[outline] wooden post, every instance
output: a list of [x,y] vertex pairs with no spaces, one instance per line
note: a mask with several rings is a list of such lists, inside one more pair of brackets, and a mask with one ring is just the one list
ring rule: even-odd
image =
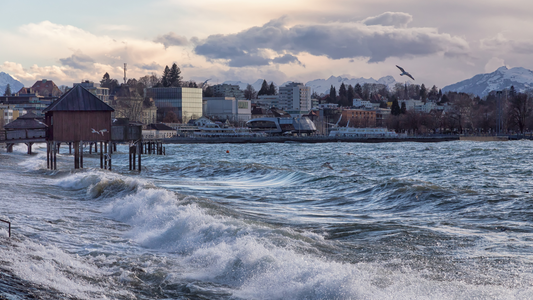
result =
[[89,154],[92,154],[92,150],[93,144],[92,142],[90,143],[89,144]]
[[140,173],[141,171],[141,153],[142,145],[140,141],[139,140],[137,144],[138,160],[138,167]]
[[107,169],[108,168],[107,165],[108,164],[107,159],[107,144],[109,143],[105,142],[104,143],[104,148],[102,152],[104,152],[105,156],[104,163],[104,169]]
[[102,170],[104,168],[103,161],[103,143],[104,142],[100,141],[100,166]]
[[84,169],[83,168],[83,144],[84,146],[83,142],[80,142],[80,150],[79,148],[80,154],[80,168]]
[[46,152],[47,150],[47,169],[50,169],[50,143],[48,140],[46,143],[47,148]]
[[132,165],[133,163],[132,169],[135,170],[136,170],[136,146],[135,144],[132,148],[132,154],[133,152],[132,161]]
[[113,169],[112,168],[112,151],[113,145],[110,141],[109,144],[108,158],[109,162],[108,164],[109,166],[109,170]]
[[72,154],[72,142],[69,142],[69,154]]
[[129,148],[129,169],[131,172],[132,168],[132,149],[131,145],[127,148]]
[[79,144],[78,142],[74,142],[74,167],[75,169],[79,169]]
[[57,170],[57,149],[56,144],[54,141],[53,154],[53,170]]

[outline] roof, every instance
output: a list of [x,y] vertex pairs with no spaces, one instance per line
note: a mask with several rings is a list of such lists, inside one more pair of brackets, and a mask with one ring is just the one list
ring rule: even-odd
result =
[[24,115],[9,123],[4,126],[5,129],[43,129],[48,127],[47,125],[42,122],[38,120],[37,121],[38,116],[31,112],[30,112],[25,115]]
[[147,125],[147,129],[150,130],[174,130],[174,129],[166,125],[161,123],[156,123],[158,124],[151,124]]
[[55,111],[114,111],[114,109],[87,90],[80,85],[75,86],[45,109],[44,108],[43,112]]

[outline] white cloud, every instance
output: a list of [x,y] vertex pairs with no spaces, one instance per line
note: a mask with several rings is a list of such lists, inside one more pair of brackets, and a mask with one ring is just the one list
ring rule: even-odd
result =
[[409,14],[401,12],[386,12],[377,16],[370,17],[362,21],[363,24],[368,25],[380,25],[384,26],[405,27],[413,20],[413,17]]
[[491,73],[493,72],[500,67],[505,66],[505,62],[503,59],[496,57],[494,57],[490,59],[485,66],[484,69],[486,73]]

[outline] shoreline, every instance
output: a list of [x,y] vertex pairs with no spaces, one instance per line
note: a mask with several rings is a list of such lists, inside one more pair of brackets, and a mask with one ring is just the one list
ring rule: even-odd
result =
[[434,136],[395,138],[364,138],[342,137],[286,137],[282,136],[276,137],[213,137],[209,138],[205,137],[196,137],[192,138],[186,137],[177,137],[164,139],[162,143],[169,144],[227,144],[266,143],[310,143],[314,144],[319,143],[334,143],[338,142],[359,143],[379,143],[402,142],[420,142],[424,143],[433,142],[443,142],[460,140],[460,137],[456,135],[451,135],[449,136]]

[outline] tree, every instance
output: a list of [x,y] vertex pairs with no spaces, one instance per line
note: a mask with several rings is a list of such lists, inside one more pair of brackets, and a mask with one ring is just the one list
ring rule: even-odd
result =
[[362,88],[360,84],[358,82],[354,87],[354,92],[356,97],[358,97],[362,98],[363,94],[362,96]]
[[116,91],[119,86],[118,80],[114,79],[111,79],[109,74],[106,72],[103,76],[102,80],[100,82],[101,87],[108,88],[109,90],[109,94],[111,95],[115,94]]
[[214,95],[213,88],[211,86],[207,86],[204,90],[203,88],[203,97],[213,97]]
[[401,114],[401,109],[398,102],[397,98],[394,95],[391,107],[391,114],[395,116],[397,116]]
[[164,119],[163,120],[164,123],[179,123],[179,120],[176,114],[172,111],[168,111]]
[[168,66],[169,65],[167,65],[164,70],[163,75],[161,79],[161,83],[163,87],[170,87],[170,70]]
[[331,103],[337,103],[337,95],[335,87],[332,84],[330,88],[330,92],[329,94]]
[[510,97],[509,110],[509,121],[511,126],[516,126],[521,133],[523,133],[526,125],[526,120],[531,114],[531,107],[528,95],[521,93],[515,94],[517,93],[513,90],[512,96]]
[[12,94],[10,86],[10,84],[7,84],[6,88],[5,89],[4,96],[11,96]]
[[181,81],[182,77],[179,75],[181,75],[181,71],[179,67],[174,62],[168,73],[168,86],[173,87],[177,87],[181,86]]
[[353,104],[353,100],[355,97],[355,92],[353,86],[350,84],[347,89],[346,93],[346,97],[348,101],[348,106],[352,106]]
[[272,81],[269,87],[268,95],[276,95],[277,93],[276,87],[275,86],[273,82]]
[[255,99],[257,95],[256,91],[255,90],[252,85],[248,84],[245,90],[244,91],[244,97],[248,100]]
[[404,100],[401,105],[401,110],[400,108],[401,114],[406,114],[407,111],[406,106],[406,104]]
[[264,95],[268,95],[269,91],[269,87],[267,82],[265,81],[267,80],[263,80],[263,81],[260,91],[256,94],[259,96]]
[[420,100],[421,100],[425,102],[427,98],[427,89],[423,83],[420,88],[420,94],[419,92]]

